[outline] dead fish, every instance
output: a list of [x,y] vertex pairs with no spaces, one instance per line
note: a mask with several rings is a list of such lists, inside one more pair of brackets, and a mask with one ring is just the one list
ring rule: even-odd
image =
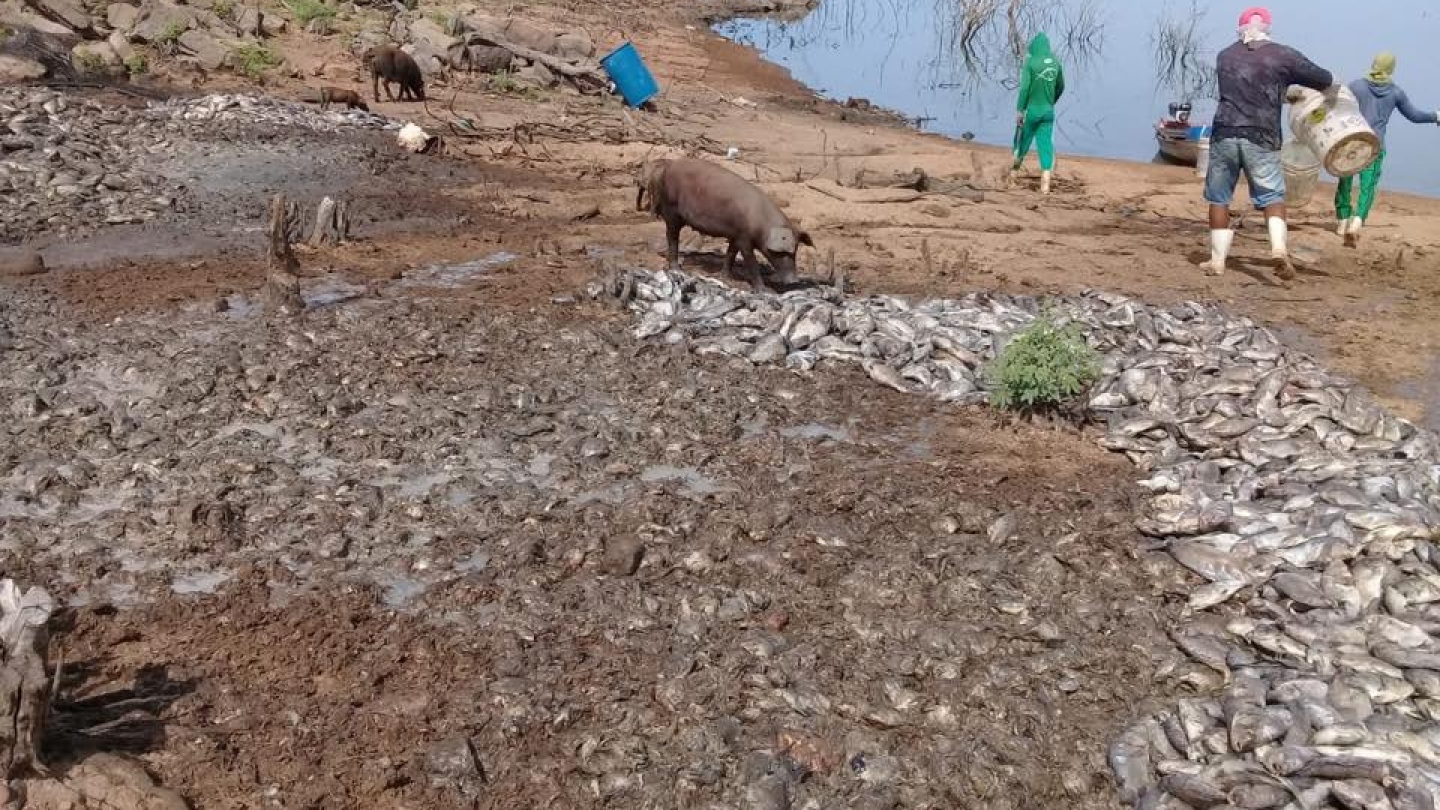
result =
[[1257,759],[1267,771],[1279,776],[1289,776],[1298,772],[1316,756],[1314,749],[1298,746],[1287,745],[1263,749],[1257,753]]
[[1423,790],[1406,785],[1400,785],[1393,789],[1392,803],[1395,810],[1435,810],[1434,800],[1430,793]]
[[1292,711],[1282,707],[1269,707],[1264,709],[1247,709],[1236,713],[1229,723],[1231,747],[1238,752],[1250,752],[1261,746],[1282,739],[1292,726],[1294,721]]
[[1379,784],[1387,778],[1391,767],[1386,763],[1378,760],[1341,754],[1343,755],[1318,755],[1296,772],[1295,776],[1302,778],[1337,780],[1366,780]]
[[1148,719],[1129,728],[1110,746],[1108,754],[1109,763],[1119,785],[1119,797],[1122,802],[1133,804],[1149,788],[1155,785],[1151,762],[1149,741],[1151,732],[1150,725],[1156,722],[1152,719]]
[[1416,693],[1426,698],[1440,699],[1440,672],[1426,669],[1407,669],[1404,674],[1407,681],[1415,687]]
[[1208,808],[1225,803],[1228,799],[1226,791],[1218,784],[1200,776],[1185,774],[1172,774],[1162,778],[1159,783],[1160,789],[1195,808]]
[[1349,678],[1341,677],[1330,683],[1329,702],[1344,720],[1354,723],[1363,723],[1374,714],[1374,704],[1367,691],[1350,682]]
[[1268,700],[1273,703],[1289,704],[1304,700],[1322,701],[1326,700],[1330,688],[1327,682],[1311,678],[1298,678],[1271,686],[1268,695]]
[[1412,648],[1405,648],[1389,642],[1382,641],[1371,645],[1371,652],[1378,659],[1400,669],[1440,670],[1440,654]]
[[1384,788],[1375,782],[1364,779],[1350,779],[1335,782],[1330,786],[1331,794],[1338,803],[1349,810],[1392,810],[1392,806]]
[[1331,607],[1334,603],[1325,594],[1321,586],[1320,576],[1312,574],[1282,573],[1274,576],[1269,584],[1287,598],[1298,604],[1311,608]]
[[1277,785],[1253,783],[1238,786],[1229,791],[1227,798],[1231,806],[1241,810],[1268,810],[1272,808],[1283,807],[1293,799],[1293,792]]
[[1184,634],[1173,630],[1169,636],[1183,652],[1198,662],[1214,670],[1222,676],[1223,683],[1228,684],[1231,679],[1231,672],[1227,662],[1231,652],[1231,646],[1214,637],[1198,634]]
[[871,378],[881,384],[903,393],[909,393],[909,389],[905,385],[898,372],[892,366],[868,358],[862,361],[862,367]]
[[1368,618],[1369,632],[1383,641],[1407,649],[1416,649],[1430,645],[1433,641],[1429,633],[1410,623],[1389,616],[1375,615]]
[[1338,724],[1316,730],[1310,741],[1313,746],[1353,746],[1360,745],[1369,740],[1371,736],[1364,726],[1357,724]]

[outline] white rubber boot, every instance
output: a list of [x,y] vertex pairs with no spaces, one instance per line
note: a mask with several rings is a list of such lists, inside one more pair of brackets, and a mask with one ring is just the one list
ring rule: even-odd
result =
[[1211,259],[1205,266],[1208,275],[1219,276],[1224,272],[1229,250],[1233,242],[1235,231],[1228,229],[1210,229],[1210,237]]
[[1344,238],[1347,237],[1351,226],[1352,218],[1343,218],[1338,220],[1336,231],[1337,236]]
[[1052,173],[1051,171],[1042,171],[1040,182],[1040,193],[1043,194],[1048,195],[1051,189]]
[[1281,280],[1289,281],[1295,279],[1295,272],[1288,253],[1288,227],[1286,221],[1279,217],[1268,217],[1266,221],[1271,247],[1271,257],[1275,264],[1276,274]]
[[1355,247],[1358,243],[1359,235],[1362,228],[1363,222],[1359,217],[1352,217],[1347,224],[1346,232],[1344,235],[1344,244],[1349,247]]

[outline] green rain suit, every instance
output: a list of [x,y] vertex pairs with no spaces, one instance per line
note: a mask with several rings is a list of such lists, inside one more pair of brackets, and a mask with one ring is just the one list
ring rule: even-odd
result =
[[1019,169],[1033,142],[1037,145],[1042,171],[1053,171],[1054,162],[1053,129],[1055,118],[1054,106],[1064,92],[1064,76],[1062,67],[1052,51],[1047,35],[1043,32],[1036,34],[1029,44],[1028,57],[1022,68],[1017,103],[1017,113],[1023,113],[1023,121],[1016,136],[1014,168]]

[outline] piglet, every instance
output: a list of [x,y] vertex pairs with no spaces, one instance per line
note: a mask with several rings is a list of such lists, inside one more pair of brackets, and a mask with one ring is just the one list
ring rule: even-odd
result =
[[637,176],[636,210],[647,211],[663,219],[666,225],[668,265],[677,270],[679,266],[679,238],[682,228],[687,226],[704,235],[729,239],[724,262],[724,272],[730,274],[735,256],[743,256],[750,282],[756,291],[767,291],[754,251],[762,252],[776,273],[778,284],[791,284],[796,281],[795,256],[799,245],[815,246],[809,234],[797,228],[764,192],[735,173],[710,162],[687,158],[651,160],[642,166]]

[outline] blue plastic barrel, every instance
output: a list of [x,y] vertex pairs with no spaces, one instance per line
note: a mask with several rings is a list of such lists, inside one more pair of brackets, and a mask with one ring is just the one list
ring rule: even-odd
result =
[[627,41],[602,59],[601,64],[607,74],[617,87],[626,103],[633,107],[639,107],[652,98],[659,90],[658,85],[640,55],[631,42]]

